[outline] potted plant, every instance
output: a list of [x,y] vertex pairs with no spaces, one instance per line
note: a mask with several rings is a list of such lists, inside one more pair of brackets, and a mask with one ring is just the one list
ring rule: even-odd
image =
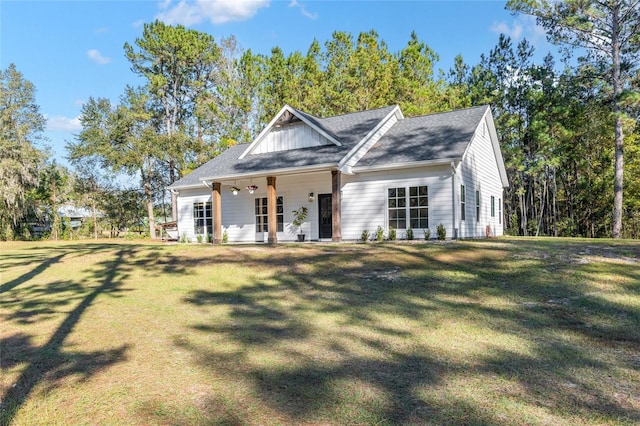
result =
[[302,226],[308,214],[308,208],[303,206],[298,209],[292,211],[294,218],[292,222],[292,226],[294,227],[294,230],[299,230],[299,233],[297,235],[299,242],[304,242],[305,238],[305,234],[302,233]]

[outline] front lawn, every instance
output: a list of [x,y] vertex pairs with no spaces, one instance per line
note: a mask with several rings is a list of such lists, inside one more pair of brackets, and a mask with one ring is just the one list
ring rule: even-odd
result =
[[140,244],[108,242],[39,243],[0,243],[0,424],[30,425],[47,424],[179,425],[366,424],[529,425],[638,424],[640,420],[640,242],[602,240],[504,239],[439,243],[327,244],[288,244],[275,247]]

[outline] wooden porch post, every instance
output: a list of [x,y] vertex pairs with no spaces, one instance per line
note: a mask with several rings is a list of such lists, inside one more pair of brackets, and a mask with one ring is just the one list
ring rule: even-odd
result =
[[268,237],[268,244],[277,244],[277,212],[276,181],[276,176],[268,176],[267,179],[267,193]]
[[337,242],[341,242],[341,172],[336,170],[332,172],[332,241]]
[[213,241],[214,244],[222,244],[222,228],[221,223],[222,219],[221,210],[221,182],[213,182],[212,199]]
[[177,198],[178,194],[177,194],[176,190],[171,190],[170,193],[171,193],[172,213],[172,218],[173,222],[178,220],[178,214],[177,216],[178,211],[177,202]]

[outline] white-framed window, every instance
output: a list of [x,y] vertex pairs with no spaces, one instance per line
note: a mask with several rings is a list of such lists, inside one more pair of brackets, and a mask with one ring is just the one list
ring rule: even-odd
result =
[[396,229],[406,229],[406,190],[403,186],[398,188],[388,188],[388,227]]
[[499,224],[502,224],[502,202],[501,198],[499,198],[498,203],[499,215],[498,213]]
[[492,218],[495,217],[495,197],[493,196],[492,195],[490,199],[491,203],[491,206],[490,204],[491,210],[491,216]]
[[[400,229],[405,229],[409,228],[418,229],[425,229],[429,227],[428,222],[428,187],[425,185],[420,186],[388,188],[387,201],[388,199],[388,224],[389,228]],[[407,217],[409,220],[407,224]]]
[[[256,232],[268,232],[268,218],[267,197],[255,198],[255,208]],[[284,228],[284,213],[283,196],[277,196],[276,201],[277,232],[283,232]]]
[[461,185],[460,188],[460,215],[461,221],[465,221],[466,219],[466,190],[465,185]]
[[478,190],[475,191],[476,199],[476,221],[480,221],[480,191]]
[[213,232],[212,209],[212,202],[200,202],[193,204],[194,232],[197,235],[202,235],[206,234],[211,235]]
[[414,229],[425,229],[429,227],[428,222],[428,186],[423,186],[409,187],[409,207],[410,227]]

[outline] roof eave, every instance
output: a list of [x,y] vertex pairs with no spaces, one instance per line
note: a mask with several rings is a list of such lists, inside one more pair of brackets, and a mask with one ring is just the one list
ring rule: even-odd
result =
[[374,172],[392,170],[421,167],[447,165],[451,165],[451,163],[458,163],[462,160],[459,156],[454,158],[446,158],[430,160],[396,163],[377,166],[361,166],[350,168],[350,170],[354,173]]
[[207,176],[199,179],[202,183],[206,185],[206,182],[218,182],[228,180],[235,180],[256,178],[270,176],[278,176],[302,173],[310,173],[331,170],[336,170],[338,167],[337,163],[325,163],[314,165],[292,167],[268,170],[264,170],[247,173],[233,174],[218,176]]
[[199,189],[207,185],[203,182],[201,181],[197,183],[188,184],[184,185],[175,185],[175,183],[165,188],[168,190],[171,191],[177,191],[187,189]]

